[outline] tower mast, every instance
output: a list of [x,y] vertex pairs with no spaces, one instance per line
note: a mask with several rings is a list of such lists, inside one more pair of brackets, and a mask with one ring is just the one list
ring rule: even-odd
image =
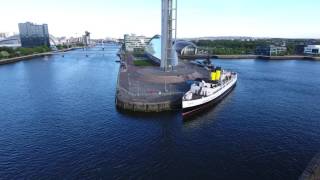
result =
[[161,43],[162,47],[161,48],[161,68],[166,71],[170,71],[173,67],[178,65],[178,60],[176,56],[176,53],[173,46],[173,42],[176,40],[177,34],[177,0],[162,0],[162,26]]

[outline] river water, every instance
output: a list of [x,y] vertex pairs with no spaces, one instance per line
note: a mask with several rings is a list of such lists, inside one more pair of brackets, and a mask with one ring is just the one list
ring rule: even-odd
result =
[[0,66],[0,179],[163,179],[297,179],[310,161],[320,150],[320,62],[304,61],[214,60],[214,64],[239,72],[239,82],[233,92],[219,104],[191,121],[183,122],[179,112],[143,115],[124,114],[117,111],[114,104],[116,83],[119,65],[116,61],[117,46],[110,45],[103,51],[99,48],[89,49],[87,58],[84,51],[78,50],[66,53],[64,57],[57,55]]

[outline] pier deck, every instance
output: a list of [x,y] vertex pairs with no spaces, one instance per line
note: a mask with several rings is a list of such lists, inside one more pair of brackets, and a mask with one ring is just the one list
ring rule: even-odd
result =
[[158,112],[175,110],[181,108],[181,99],[184,94],[191,86],[186,82],[189,80],[193,80],[197,78],[207,78],[209,75],[208,71],[203,68],[193,65],[186,61],[181,61],[174,71],[170,72],[164,72],[158,66],[138,67],[133,64],[134,59],[132,55],[128,55],[122,58],[122,65],[119,72],[116,99],[116,104],[119,109],[140,112]]

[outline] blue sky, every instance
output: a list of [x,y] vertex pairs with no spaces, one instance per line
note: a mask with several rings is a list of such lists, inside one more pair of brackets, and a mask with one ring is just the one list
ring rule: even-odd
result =
[[[178,18],[178,37],[229,36],[279,37],[298,38],[320,38],[320,21],[318,20],[320,16],[320,1],[314,0],[193,0],[178,0],[179,5]],[[17,23],[22,22],[29,21],[37,23],[48,23],[50,33],[56,36],[74,36],[82,34],[86,30],[92,32],[92,36],[96,38],[113,37],[119,38],[126,33],[134,33],[140,35],[152,36],[161,32],[161,0],[62,0],[1,0],[0,13],[0,32],[18,32],[18,28]]]

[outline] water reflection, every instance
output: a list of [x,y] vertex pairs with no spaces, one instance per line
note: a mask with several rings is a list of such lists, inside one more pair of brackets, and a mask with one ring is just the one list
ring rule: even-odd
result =
[[190,118],[183,119],[184,121],[183,125],[185,130],[195,130],[212,123],[212,122],[216,120],[219,115],[220,112],[231,108],[230,105],[232,102],[236,93],[233,89],[233,91],[223,99],[217,104],[207,109],[202,110],[202,111],[194,116],[188,117]]

